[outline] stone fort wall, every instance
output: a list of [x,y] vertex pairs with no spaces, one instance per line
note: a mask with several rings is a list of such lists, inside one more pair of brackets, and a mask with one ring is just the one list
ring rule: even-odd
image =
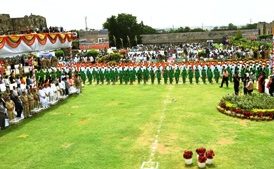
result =
[[47,28],[46,18],[42,16],[37,15],[33,15],[27,16],[27,15],[23,17],[17,18],[11,18],[9,14],[0,14],[0,34],[9,34],[16,33],[25,32],[29,30],[34,30],[38,29],[42,30],[43,28]]
[[[208,40],[213,40],[214,42],[218,41],[218,42],[222,41],[223,37],[227,36],[230,37],[236,35],[238,31],[236,30],[232,30],[234,31],[219,31],[199,32],[179,33],[159,34],[155,34],[141,35],[143,44],[155,44],[174,43],[179,43],[198,42],[205,42]],[[258,33],[258,29],[252,29],[248,30],[240,30],[243,36],[249,39],[253,39],[257,37]]]

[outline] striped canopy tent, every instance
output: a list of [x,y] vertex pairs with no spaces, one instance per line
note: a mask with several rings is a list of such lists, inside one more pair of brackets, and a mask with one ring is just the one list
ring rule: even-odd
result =
[[18,55],[26,53],[44,51],[48,51],[57,49],[62,48],[71,48],[72,44],[72,41],[75,37],[73,33],[67,32],[69,33],[43,33],[39,34],[35,33],[30,34],[10,35],[6,35],[0,36],[0,58],[9,57]]

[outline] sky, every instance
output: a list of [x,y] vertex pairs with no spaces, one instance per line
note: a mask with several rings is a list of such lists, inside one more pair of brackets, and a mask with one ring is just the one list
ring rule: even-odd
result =
[[274,20],[274,0],[167,0],[96,0],[78,0],[74,1],[68,0],[0,0],[0,13],[10,14],[13,17],[21,17],[32,14],[46,17],[48,26],[63,26],[65,30],[78,29],[85,29],[85,17],[87,17],[87,24],[89,29],[101,29],[103,24],[110,16],[119,14],[120,13],[126,13],[131,14],[137,17],[138,22],[142,21],[147,25],[151,26],[158,29],[185,27],[185,26],[196,27],[201,27],[205,28],[209,26],[225,26],[231,23],[238,26],[261,21],[270,22]]

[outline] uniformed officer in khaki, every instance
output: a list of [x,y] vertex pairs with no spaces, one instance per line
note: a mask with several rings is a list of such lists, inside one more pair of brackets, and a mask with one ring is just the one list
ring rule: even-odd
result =
[[25,90],[23,90],[22,93],[21,97],[20,95],[21,99],[21,100],[23,104],[23,110],[24,118],[26,118],[30,116],[29,102],[28,97],[28,96]]

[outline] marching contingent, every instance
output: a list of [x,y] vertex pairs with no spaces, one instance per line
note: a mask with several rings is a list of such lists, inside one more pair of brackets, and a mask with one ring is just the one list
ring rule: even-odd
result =
[[62,72],[71,76],[74,73],[79,75],[83,83],[88,82],[91,84],[134,84],[135,82],[139,84],[143,83],[144,84],[150,83],[151,84],[177,84],[181,83],[183,84],[188,83],[192,84],[207,83],[219,83],[220,79],[223,78],[223,74],[225,70],[228,72],[228,79],[231,83],[233,80],[233,76],[238,73],[241,78],[246,76],[250,77],[255,82],[263,72],[265,78],[271,77],[273,73],[265,59],[264,61],[245,63],[241,61],[237,62],[209,62],[169,63],[165,62],[151,63],[146,62],[144,63],[123,63],[116,66],[111,66],[104,64],[75,63],[64,66],[60,64],[56,71],[52,70],[45,72],[42,70],[35,75],[38,77],[43,77],[47,74],[52,77],[59,77]]

